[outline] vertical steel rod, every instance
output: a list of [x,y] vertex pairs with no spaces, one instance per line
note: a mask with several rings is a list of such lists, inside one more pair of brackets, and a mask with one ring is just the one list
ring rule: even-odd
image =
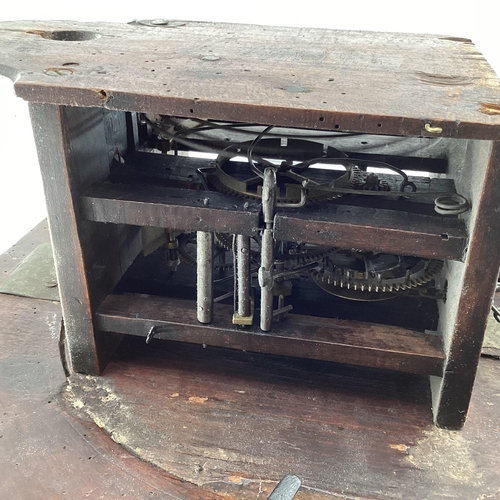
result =
[[213,318],[213,254],[214,236],[212,232],[207,232],[197,231],[197,318],[200,323],[210,323]]
[[250,239],[248,236],[238,235],[236,237],[236,263],[235,261],[237,277],[237,311],[239,316],[243,317],[247,317],[251,315],[250,296],[251,285],[250,274]]

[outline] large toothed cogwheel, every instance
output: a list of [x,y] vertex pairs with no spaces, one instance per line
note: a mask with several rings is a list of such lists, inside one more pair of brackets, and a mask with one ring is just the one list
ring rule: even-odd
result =
[[307,243],[300,243],[288,242],[282,244],[280,248],[275,253],[275,260],[300,266],[315,262],[323,261],[326,256],[335,251],[334,248],[325,247]]
[[341,251],[329,254],[325,259],[323,267],[312,271],[312,278],[321,288],[332,294],[355,300],[383,300],[394,297],[399,292],[420,286],[432,280],[441,270],[443,265],[442,261],[424,259],[413,257],[388,254],[354,251]]
[[[315,142],[295,139],[289,139],[283,147],[279,139],[263,139],[259,142],[255,157],[255,163],[264,162],[269,163],[269,159],[282,160],[280,164],[275,164],[278,193],[276,199],[277,203],[292,204],[300,202],[303,188],[307,188],[307,202],[314,202],[325,201],[340,197],[341,194],[329,192],[319,188],[326,185],[315,181],[315,168],[298,168],[297,162],[317,159],[319,165],[322,158],[346,158],[345,154],[340,151],[330,147],[325,149],[323,145]],[[235,157],[244,157],[248,152],[250,145],[246,143],[226,149],[224,156],[220,154],[215,163],[215,171],[208,175],[208,180],[218,191],[251,199],[261,199],[263,179],[252,171],[248,162],[243,158],[239,161],[235,161]],[[351,189],[361,184],[363,180],[363,175],[360,169],[354,165],[347,165],[345,171],[330,181],[329,188],[336,188]]]
[[[195,231],[191,233],[182,233],[178,238],[179,245],[178,248],[178,253],[180,261],[192,267],[197,267],[197,257],[196,253],[197,235]],[[220,271],[224,271],[233,269],[233,261],[226,261],[226,250],[219,241],[216,234],[216,241],[214,255],[214,270]]]

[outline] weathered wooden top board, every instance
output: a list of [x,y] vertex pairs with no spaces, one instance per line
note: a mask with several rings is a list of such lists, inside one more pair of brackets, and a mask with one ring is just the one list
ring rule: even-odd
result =
[[469,39],[432,35],[365,32],[215,23],[187,22],[155,27],[124,24],[16,21],[0,23],[0,73],[14,79],[17,95],[29,101],[86,107],[102,106],[106,108],[327,130],[337,130],[396,135],[431,136],[500,140],[500,80]]

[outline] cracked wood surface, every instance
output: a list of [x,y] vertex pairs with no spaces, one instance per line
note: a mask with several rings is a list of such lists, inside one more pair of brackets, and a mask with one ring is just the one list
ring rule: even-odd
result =
[[222,23],[186,22],[174,27],[150,27],[138,25],[49,21],[11,21],[0,23],[0,73],[15,80],[16,95],[33,102],[149,112],[170,115],[252,122],[306,128],[386,134],[500,140],[500,82],[488,63],[469,39],[438,35],[388,33],[263,26]]

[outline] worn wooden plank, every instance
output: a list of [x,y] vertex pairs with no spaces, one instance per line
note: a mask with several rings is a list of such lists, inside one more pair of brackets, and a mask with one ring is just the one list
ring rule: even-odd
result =
[[[92,319],[92,310],[114,286],[140,249],[140,235],[136,228],[105,227],[83,220],[77,203],[81,192],[92,183],[106,178],[109,172],[109,163],[115,148],[126,147],[126,131],[121,128],[125,120],[101,109],[85,109],[32,104],[30,110],[47,202],[49,224],[54,251],[55,261],[65,323],[69,370],[87,373],[98,373],[101,366],[99,355],[104,360],[109,349],[107,343],[96,340]],[[126,258],[122,247],[123,238],[127,239]],[[105,246],[94,246],[95,242],[106,242]]]
[[81,198],[82,211],[85,218],[94,221],[160,227],[190,231],[215,231],[234,234],[254,235],[258,229],[260,212],[258,204],[215,192],[207,192],[150,185],[144,186],[134,186],[123,184],[100,183],[91,187]]
[[169,342],[153,341],[147,346],[141,338],[126,337],[118,355],[107,367],[102,378],[71,378],[71,391],[65,392],[66,399],[84,414],[99,421],[131,450],[161,468],[199,486],[202,491],[211,489],[239,500],[266,499],[277,481],[287,472],[298,474],[304,483],[295,500],[358,499],[473,499],[495,495],[500,487],[500,456],[496,451],[500,442],[498,395],[500,364],[490,359],[482,359],[470,415],[466,426],[459,434],[431,426],[430,397],[426,377],[369,370],[321,362]]
[[240,121],[243,115],[247,122],[309,128],[403,135],[499,139],[498,79],[483,57],[469,39],[435,35],[386,33],[190,22],[172,29],[123,24],[19,21],[1,23],[0,36],[2,73],[16,80],[15,88],[18,95],[30,101],[79,106],[102,106],[111,109],[152,112],[161,114]]
[[48,230],[47,220],[44,219],[20,240],[17,242],[0,257],[0,284],[2,284],[12,271],[14,271],[33,250],[41,244],[50,243],[50,238]]
[[500,234],[497,229],[500,225],[500,143],[470,144],[468,155],[475,169],[465,176],[464,183],[468,181],[471,192],[473,208],[470,215],[469,223],[472,233],[465,263],[450,263],[447,275],[449,293],[446,303],[441,304],[439,328],[443,335],[445,349],[447,355],[443,379],[433,379],[434,404],[435,420],[438,425],[447,428],[460,428],[464,423],[470,400],[488,316],[497,281],[500,264]]
[[[66,411],[66,407],[60,404],[61,387],[66,381],[59,354],[60,331],[62,316],[59,303],[0,294],[0,318],[2,326],[0,333],[0,407],[2,411],[0,434],[0,489],[2,498],[19,499],[63,498],[150,499],[189,500],[220,500],[221,496],[186,483],[126,452],[94,423],[88,419],[80,419]],[[30,233],[20,243],[18,249],[39,239],[39,231]]]
[[188,189],[204,190],[202,178],[196,169],[210,167],[210,161],[205,158],[201,158],[152,153],[141,151],[137,151],[127,154],[124,158],[125,163],[112,163],[109,180],[114,183],[146,183]]
[[275,239],[289,241],[305,241],[321,245],[391,253],[443,260],[448,259],[463,260],[467,237],[464,221],[453,218],[433,216],[397,211],[364,207],[327,205],[320,207],[308,207],[298,210],[279,211],[275,218]]
[[30,105],[31,117],[47,202],[48,220],[53,244],[57,276],[61,295],[61,302],[67,330],[69,334],[66,341],[71,354],[68,360],[70,370],[76,367],[76,369],[98,374],[99,365],[93,330],[89,288],[78,228],[77,218],[72,196],[75,183],[67,169],[68,155],[67,143],[68,139],[65,133],[65,117],[63,108],[51,105]]
[[256,352],[262,352],[323,360],[417,373],[440,375],[442,371],[443,354],[438,336],[397,327],[352,321],[297,315],[290,316],[287,322],[274,324],[272,332],[264,333],[256,327],[241,329],[231,323],[233,307],[220,304],[215,308],[213,324],[202,324],[197,321],[195,304],[188,300],[149,296],[131,296],[109,295],[96,313],[96,326],[102,330],[146,337],[152,326],[158,326],[156,338],[234,348]]

